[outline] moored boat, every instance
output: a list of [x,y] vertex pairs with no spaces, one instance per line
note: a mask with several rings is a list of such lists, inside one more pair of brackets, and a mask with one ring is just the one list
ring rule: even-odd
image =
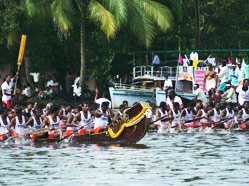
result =
[[155,67],[151,66],[135,66],[137,67],[133,67],[133,71],[132,73],[133,75],[131,84],[127,84],[115,83],[114,87],[109,87],[109,91],[112,103],[112,108],[117,108],[121,105],[124,100],[128,101],[129,106],[136,102],[150,102],[155,104],[157,103],[156,98],[155,90],[156,84],[160,84],[161,88],[165,79],[164,75],[165,76],[166,75],[171,79],[174,81],[176,76],[175,74],[176,72],[176,68],[174,67],[163,66],[156,69]]

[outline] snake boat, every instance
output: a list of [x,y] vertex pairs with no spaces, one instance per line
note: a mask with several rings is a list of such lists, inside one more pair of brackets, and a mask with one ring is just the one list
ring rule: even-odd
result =
[[[146,103],[137,103],[132,107],[126,110],[123,114],[122,119],[113,120],[106,130],[96,134],[92,132],[82,134],[75,133],[69,137],[71,142],[86,143],[113,143],[132,144],[136,143],[143,138],[147,131],[150,120],[151,122],[152,108]],[[61,136],[59,133],[51,137],[48,129],[40,129],[42,130],[35,131],[31,133],[31,140],[35,142],[56,142],[60,141]]]

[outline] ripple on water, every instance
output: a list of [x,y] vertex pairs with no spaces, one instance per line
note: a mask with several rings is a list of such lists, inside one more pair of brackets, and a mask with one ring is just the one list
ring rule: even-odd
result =
[[72,144],[62,143],[58,145],[49,144],[49,145],[22,144],[0,144],[0,185],[45,185],[75,185],[164,185],[198,185],[202,184],[209,185],[248,185],[249,181],[248,171],[249,157],[248,159],[249,145],[249,134],[232,133],[220,134],[206,134],[202,133],[178,134],[147,134],[141,142],[135,145],[96,145]]

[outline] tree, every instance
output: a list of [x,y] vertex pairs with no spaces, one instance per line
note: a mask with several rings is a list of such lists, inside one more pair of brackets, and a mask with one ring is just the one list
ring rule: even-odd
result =
[[163,31],[168,30],[172,24],[173,17],[169,9],[165,6],[152,0],[79,0],[45,0],[41,1],[31,0],[25,0],[23,3],[25,11],[29,17],[33,18],[50,16],[57,27],[59,32],[67,36],[70,31],[73,27],[77,18],[80,17],[80,40],[81,44],[80,48],[81,60],[81,66],[80,71],[81,83],[84,81],[86,68],[86,45],[85,41],[86,33],[85,27],[86,21],[92,21],[98,23],[102,31],[104,32],[108,39],[113,38],[121,28],[128,27],[131,32],[148,48],[151,44],[156,34],[157,28]]

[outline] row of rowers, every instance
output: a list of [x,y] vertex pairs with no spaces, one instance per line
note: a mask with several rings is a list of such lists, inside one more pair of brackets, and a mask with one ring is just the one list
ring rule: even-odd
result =
[[80,106],[74,108],[71,106],[63,107],[59,107],[51,104],[47,104],[46,108],[42,109],[37,106],[37,104],[34,105],[30,104],[23,110],[17,106],[10,110],[4,108],[0,109],[0,134],[6,133],[13,132],[21,133],[21,130],[25,128],[30,128],[34,130],[38,130],[42,128],[49,128],[53,129],[60,128],[66,128],[68,133],[72,132],[76,128],[81,128],[85,130],[94,130],[94,132],[107,127],[111,120],[110,119],[116,114],[120,114],[117,112],[113,112],[109,106],[109,102],[104,102],[94,111],[90,111],[89,103],[84,103]]
[[[179,102],[174,102],[172,108],[168,107],[168,105],[164,102],[160,102],[160,107],[156,110],[155,125],[159,127],[163,127],[170,124],[173,127],[184,123],[184,126],[189,127],[194,125],[211,124],[219,122],[222,122],[222,128],[230,128],[232,123],[240,124],[245,123],[249,121],[249,102],[246,100],[242,106],[234,107],[234,105],[230,103],[220,105],[222,104],[217,103],[213,104],[212,103],[204,105],[201,100],[197,100],[195,103],[191,102],[184,108],[180,108]],[[246,123],[246,128],[248,128]]]

